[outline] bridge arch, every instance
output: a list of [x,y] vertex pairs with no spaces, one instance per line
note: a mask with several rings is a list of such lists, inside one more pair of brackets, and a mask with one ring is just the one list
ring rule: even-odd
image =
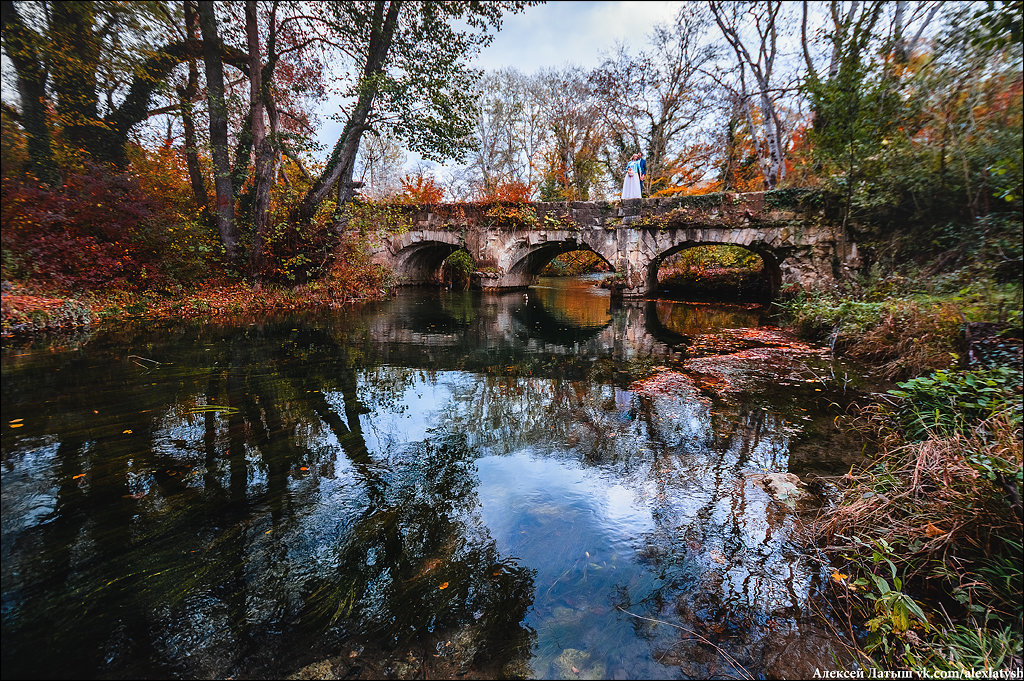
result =
[[505,266],[506,286],[528,286],[535,282],[537,277],[547,264],[561,254],[580,250],[592,252],[608,265],[611,271],[616,271],[613,254],[602,253],[600,248],[595,248],[586,242],[575,237],[553,240],[530,244],[525,238],[512,245],[502,259]]
[[764,264],[764,274],[770,294],[774,298],[782,284],[782,273],[781,260],[773,249],[763,244],[756,243],[742,244],[725,241],[685,241],[661,252],[651,259],[647,267],[645,283],[647,291],[657,291],[659,284],[659,270],[664,261],[670,257],[689,249],[701,246],[734,246],[742,248],[759,256]]
[[425,238],[402,245],[393,255],[393,270],[402,282],[410,284],[433,283],[437,281],[442,265],[446,259],[458,250],[467,250],[455,234],[444,234],[437,238]]

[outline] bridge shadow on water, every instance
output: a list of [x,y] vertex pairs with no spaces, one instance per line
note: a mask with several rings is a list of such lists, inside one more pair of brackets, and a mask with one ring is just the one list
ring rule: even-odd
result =
[[83,338],[3,348],[3,501],[3,666],[5,678],[283,677],[301,671],[303,678],[443,677],[638,678],[798,676],[833,667],[841,642],[807,608],[828,575],[800,536],[801,509],[778,504],[758,481],[765,472],[830,473],[848,468],[841,445],[811,454],[801,441],[834,443],[828,403],[844,398],[808,383],[807,372],[836,368],[827,357],[762,330],[763,308],[614,300],[590,284],[543,283],[523,293],[412,291],[356,310],[96,330]]

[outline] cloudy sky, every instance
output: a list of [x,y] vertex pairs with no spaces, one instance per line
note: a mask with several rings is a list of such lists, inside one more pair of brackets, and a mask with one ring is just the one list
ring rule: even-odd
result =
[[[610,52],[618,40],[638,48],[646,46],[649,33],[655,24],[669,22],[683,2],[633,1],[606,2],[594,1],[559,1],[526,8],[522,13],[506,16],[493,42],[480,53],[473,64],[486,71],[512,66],[529,75],[548,67],[556,68],[571,64],[587,68],[597,67],[602,60],[602,53]],[[327,119],[325,114],[317,140],[330,151],[343,125]],[[412,153],[407,168],[414,164],[419,157]]]
[[526,8],[522,13],[506,17],[492,44],[483,51],[477,60],[477,66],[489,70],[512,65],[529,74],[545,67],[560,67],[569,63],[589,68],[599,66],[602,53],[610,50],[618,40],[639,47],[645,46],[650,29],[657,23],[670,21],[682,2],[633,1],[611,2],[554,2]]

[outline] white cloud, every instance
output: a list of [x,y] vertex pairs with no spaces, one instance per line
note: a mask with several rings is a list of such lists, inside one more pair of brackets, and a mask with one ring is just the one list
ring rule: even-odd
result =
[[522,13],[505,17],[500,31],[491,45],[484,49],[474,64],[485,71],[512,66],[529,75],[547,67],[557,68],[570,64],[591,68],[599,66],[603,53],[611,52],[617,40],[639,48],[645,47],[654,24],[671,21],[682,2],[554,2],[528,8]]

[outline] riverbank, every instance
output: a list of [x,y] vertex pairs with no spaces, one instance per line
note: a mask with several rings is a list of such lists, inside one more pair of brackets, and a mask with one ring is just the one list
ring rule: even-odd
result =
[[114,322],[131,319],[162,320],[330,308],[385,298],[394,290],[394,279],[388,272],[373,270],[359,276],[336,276],[297,286],[284,286],[276,284],[253,284],[228,278],[212,279],[196,286],[159,291],[151,290],[134,291],[122,290],[72,292],[40,289],[16,282],[3,282],[0,307],[0,332],[4,338],[43,332],[60,332],[84,328],[102,322]]
[[874,457],[846,475],[838,502],[817,519],[816,533],[835,570],[832,574],[834,605],[848,623],[851,639],[857,641],[862,666],[929,676],[949,672],[972,675],[979,671],[1020,670],[1024,660],[1021,496],[1022,492],[1021,284],[976,280],[954,290],[915,290],[913,280],[893,275],[857,289],[831,294],[801,294],[781,303],[784,319],[802,336],[830,344],[838,355],[857,358],[890,379],[906,379],[895,388],[855,408],[846,425],[874,443]]

